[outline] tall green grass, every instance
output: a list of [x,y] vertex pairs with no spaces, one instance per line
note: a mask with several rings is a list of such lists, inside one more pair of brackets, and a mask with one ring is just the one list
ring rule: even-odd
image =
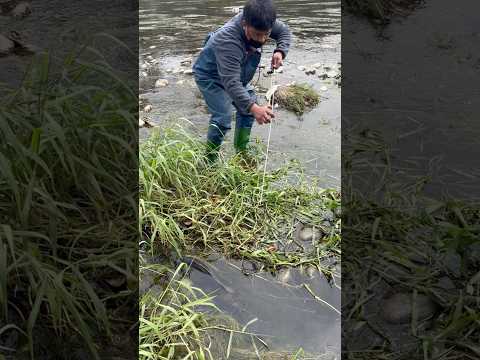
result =
[[282,265],[297,265],[310,262],[319,265],[320,259],[328,253],[339,254],[340,230],[340,219],[332,227],[324,228],[325,234],[312,253],[295,252],[287,253],[276,250],[279,244],[293,241],[293,226],[299,222],[323,228],[323,211],[339,209],[340,194],[333,190],[324,190],[294,174],[295,166],[286,166],[263,177],[262,169],[246,169],[237,157],[210,167],[205,163],[203,143],[178,125],[158,132],[140,147],[140,228],[144,247],[152,252],[187,251],[199,251],[205,254],[219,252],[229,256],[248,258],[258,260],[271,267]]
[[[16,349],[7,349],[13,356],[22,357],[26,350],[33,359],[46,351],[35,340],[35,335],[44,332],[65,338],[76,334],[88,348],[92,358],[100,358],[99,343],[107,344],[112,333],[112,320],[124,328],[132,325],[124,308],[135,304],[136,272],[137,166],[137,107],[136,84],[127,84],[101,57],[86,63],[80,59],[88,53],[98,54],[94,49],[84,48],[85,54],[73,54],[60,63],[47,54],[40,54],[34,60],[20,88],[12,89],[4,85],[0,90],[0,168],[0,311],[2,322],[19,328],[20,339]],[[100,275],[124,281],[123,291],[111,288],[99,280]],[[51,346],[47,352],[59,350]]]

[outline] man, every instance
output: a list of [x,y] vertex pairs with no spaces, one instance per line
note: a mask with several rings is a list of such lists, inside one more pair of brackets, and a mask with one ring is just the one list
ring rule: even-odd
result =
[[207,138],[207,155],[211,162],[217,158],[218,151],[226,133],[231,129],[232,109],[232,102],[236,109],[236,121],[234,137],[234,145],[237,152],[245,152],[249,139],[254,120],[261,124],[270,123],[274,117],[271,107],[256,105],[256,96],[253,89],[249,84],[255,74],[261,58],[261,49],[269,37],[276,41],[276,45],[271,62],[272,68],[277,68],[281,66],[288,52],[291,41],[291,34],[287,26],[280,21],[276,20],[276,10],[271,0],[248,0],[242,11],[219,29],[208,35],[202,51],[194,64],[193,69],[196,83],[204,97],[211,115]]

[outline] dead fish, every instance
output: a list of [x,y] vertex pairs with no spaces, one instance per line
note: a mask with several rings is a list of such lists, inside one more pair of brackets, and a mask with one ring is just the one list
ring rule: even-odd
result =
[[277,277],[280,282],[284,284],[288,283],[288,282],[291,278],[291,270],[288,268],[283,268],[279,270],[277,274]]
[[[383,301],[381,308],[381,315],[387,322],[395,324],[402,324],[410,322],[413,314],[413,308],[412,295],[407,293],[396,293]],[[438,305],[429,297],[425,295],[417,295],[416,300],[414,305],[418,320],[421,321],[431,317],[435,314],[438,309]]]

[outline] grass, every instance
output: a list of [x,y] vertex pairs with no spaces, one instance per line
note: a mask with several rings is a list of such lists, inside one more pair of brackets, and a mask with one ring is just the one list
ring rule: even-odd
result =
[[[348,340],[356,337],[355,333],[345,333],[344,356],[348,359],[477,359],[480,353],[477,345],[480,334],[478,304],[480,291],[478,267],[469,255],[473,246],[478,243],[480,232],[480,205],[477,201],[468,202],[451,199],[432,199],[424,194],[425,186],[433,180],[437,164],[430,159],[426,174],[420,174],[413,158],[400,164],[383,139],[382,134],[371,131],[361,131],[354,137],[352,131],[344,144],[346,149],[343,173],[347,176],[344,186],[356,185],[344,191],[351,196],[344,200],[343,211],[342,291],[345,295],[342,310],[344,324],[363,324],[380,337],[383,344],[355,350],[349,349]],[[414,296],[420,294],[427,295],[439,305],[439,311],[431,322],[418,322],[413,308],[411,322],[402,327],[391,328],[378,320],[371,310],[382,305],[376,301],[384,296],[385,291],[405,292]],[[439,281],[447,279],[453,288],[442,287]],[[406,176],[400,178],[397,172],[401,169]]]
[[278,104],[287,110],[293,112],[297,115],[303,115],[305,112],[319,104],[320,99],[319,95],[309,86],[304,84],[294,84],[286,86],[280,87],[275,94],[275,99]]
[[[19,358],[26,356],[34,358],[47,354],[61,358],[76,351],[86,351],[90,358],[100,359],[102,351],[121,354],[123,348],[113,349],[109,345],[113,335],[124,336],[124,349],[129,342],[128,330],[136,321],[131,312],[136,303],[136,242],[137,136],[137,100],[135,87],[128,84],[101,58],[96,50],[85,47],[82,53],[73,53],[60,62],[47,54],[39,54],[34,60],[21,86],[15,90],[3,85],[0,90],[0,135],[4,140],[0,145],[0,255],[0,319],[8,328],[4,334],[18,333],[19,340],[12,347],[3,347],[2,351]],[[84,54],[94,60],[87,62],[82,61]]]
[[[256,260],[273,269],[285,265],[295,266],[310,263],[320,267],[322,259],[333,254],[339,255],[340,233],[340,221],[338,217],[331,226],[325,226],[323,216],[326,210],[339,211],[340,197],[336,191],[319,189],[315,184],[309,184],[297,173],[297,182],[293,182],[295,166],[291,165],[266,174],[263,184],[263,169],[245,169],[237,157],[224,162],[217,167],[210,167],[205,163],[203,142],[189,134],[179,126],[157,132],[141,146],[140,157],[140,228],[143,248],[154,253],[162,252],[168,255],[170,251],[207,254],[214,252],[233,257]],[[288,252],[282,250],[285,244],[294,242],[293,229],[298,222],[323,229],[325,235],[316,243],[313,251],[305,253],[300,250]]]

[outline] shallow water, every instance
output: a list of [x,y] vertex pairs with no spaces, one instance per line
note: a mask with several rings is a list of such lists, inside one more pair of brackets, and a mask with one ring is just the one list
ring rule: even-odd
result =
[[334,277],[335,281],[330,284],[322,274],[316,271],[312,279],[298,269],[289,269],[290,275],[288,281],[283,282],[269,273],[263,272],[247,276],[240,271],[241,263],[220,259],[213,263],[210,270],[217,280],[208,275],[193,269],[190,278],[195,286],[202,288],[206,292],[216,294],[215,301],[220,309],[232,316],[243,326],[254,319],[258,319],[248,327],[249,331],[260,334],[272,349],[288,349],[294,351],[301,347],[307,352],[314,354],[323,354],[328,353],[338,355],[340,347],[340,315],[333,309],[327,305],[315,299],[301,284],[307,284],[316,295],[336,309],[340,310],[340,281],[339,277]]
[[[307,175],[319,177],[321,187],[340,188],[340,87],[330,79],[322,80],[316,75],[307,75],[296,68],[301,65],[308,66],[318,63],[333,66],[341,61],[340,46],[340,2],[319,2],[292,0],[278,0],[279,18],[290,26],[295,40],[285,62],[284,73],[276,75],[275,84],[285,85],[293,81],[312,85],[321,94],[321,104],[300,119],[295,115],[280,109],[276,110],[276,122],[272,127],[269,166],[274,167],[288,159],[298,159],[306,168]],[[177,68],[188,69],[189,65],[181,67],[181,61],[197,55],[207,33],[217,28],[234,15],[232,8],[240,6],[243,2],[227,1],[177,1],[174,6],[167,2],[160,3],[144,0],[140,2],[140,64],[144,64],[148,56],[159,62],[141,71],[140,88],[141,97],[153,105],[153,110],[148,116],[153,124],[164,124],[167,118],[183,117],[194,123],[200,135],[204,136],[208,123],[209,116],[202,104],[203,100],[196,97],[197,90],[191,76],[172,73]],[[266,143],[269,126],[254,126],[252,138],[259,137]],[[273,49],[273,44],[265,45],[262,63],[268,65]],[[158,78],[168,79],[168,87],[155,89],[154,84]],[[141,138],[148,137],[149,129],[141,129]],[[227,142],[223,148],[230,150],[232,146]],[[325,86],[326,91],[319,90]]]
[[[268,167],[273,168],[289,159],[298,159],[306,169],[306,175],[318,177],[320,186],[340,189],[340,87],[330,79],[322,80],[316,75],[308,75],[296,68],[301,65],[308,66],[316,63],[333,66],[340,62],[340,1],[276,0],[280,19],[288,24],[294,35],[294,43],[284,64],[284,72],[276,75],[275,84],[285,85],[293,81],[310,84],[321,94],[321,102],[317,107],[300,118],[281,109],[276,109],[276,120],[272,127]],[[307,283],[318,296],[336,308],[340,309],[340,289],[331,284],[319,273],[312,280],[293,268],[290,286],[283,284],[270,274],[262,273],[257,276],[246,276],[235,267],[239,265],[220,259],[214,263],[215,275],[231,292],[227,291],[209,276],[193,270],[191,276],[194,285],[217,295],[215,301],[221,309],[232,316],[243,326],[254,318],[259,319],[250,325],[248,329],[265,335],[265,339],[273,350],[292,350],[301,347],[306,351],[316,354],[332,353],[334,358],[340,359],[340,317],[335,311],[315,299],[299,284]],[[140,0],[140,64],[145,63],[149,56],[159,62],[145,70],[147,76],[140,77],[140,91],[142,100],[153,105],[153,110],[146,115],[152,124],[162,126],[171,121],[188,123],[199,136],[204,136],[208,125],[208,115],[191,76],[173,72],[177,68],[188,69],[190,65],[182,66],[181,62],[188,58],[195,58],[208,32],[224,24],[234,14],[233,9],[242,5],[243,1],[198,0],[164,1]],[[254,126],[253,137],[258,137],[266,144],[269,126]],[[264,47],[263,63],[268,65],[274,45],[270,44]],[[155,81],[160,78],[169,80],[169,85],[162,88],[154,88]],[[229,153],[232,147],[230,132],[223,147]],[[141,128],[140,132],[141,138],[147,137],[151,129]]]

